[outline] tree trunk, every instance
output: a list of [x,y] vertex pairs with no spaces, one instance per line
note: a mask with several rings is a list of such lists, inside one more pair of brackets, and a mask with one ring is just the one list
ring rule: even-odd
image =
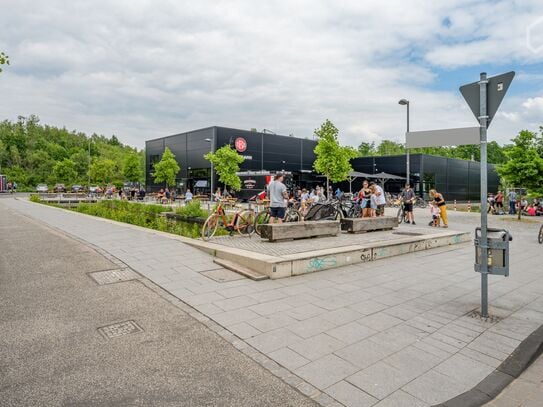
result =
[[522,204],[521,206],[522,200],[522,194],[519,193],[520,198],[518,202],[519,202],[518,209],[518,219],[519,221],[521,220]]

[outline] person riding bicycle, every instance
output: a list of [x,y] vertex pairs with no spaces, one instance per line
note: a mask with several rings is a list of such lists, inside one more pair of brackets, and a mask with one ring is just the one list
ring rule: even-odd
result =
[[285,209],[287,205],[288,195],[286,187],[283,183],[284,175],[280,173],[275,176],[273,181],[268,185],[268,193],[270,201],[270,223],[273,224],[277,218],[278,223],[282,223],[285,215]]
[[404,206],[404,211],[406,214],[407,222],[413,225],[417,225],[414,220],[413,207],[413,203],[416,198],[414,192],[409,183],[407,183],[404,189],[401,194],[402,201]]

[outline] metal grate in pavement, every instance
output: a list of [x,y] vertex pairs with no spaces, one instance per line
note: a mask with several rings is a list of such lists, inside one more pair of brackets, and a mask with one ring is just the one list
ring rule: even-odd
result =
[[132,334],[143,332],[143,330],[134,320],[126,321],[98,328],[98,332],[106,339],[111,339],[127,335]]
[[117,269],[100,271],[88,273],[89,276],[99,285],[103,285],[116,283],[126,281],[128,281],[140,278],[138,274],[132,270],[128,268],[120,268],[122,269]]
[[488,315],[487,317],[483,317],[480,312],[479,310],[474,310],[467,314],[468,318],[469,317],[480,320],[481,321],[492,323],[494,324],[500,322],[502,318],[492,315]]

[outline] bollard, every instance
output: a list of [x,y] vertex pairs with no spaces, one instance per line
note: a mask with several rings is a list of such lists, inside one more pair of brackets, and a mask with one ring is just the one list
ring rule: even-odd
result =
[[454,211],[457,211],[457,203],[455,199],[454,202]]
[[467,208],[468,212],[471,212],[471,203],[472,202],[468,201],[468,205]]

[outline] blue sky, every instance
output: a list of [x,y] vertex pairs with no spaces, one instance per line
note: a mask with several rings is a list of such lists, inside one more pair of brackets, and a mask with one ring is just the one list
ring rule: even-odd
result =
[[83,131],[117,135],[122,141],[142,148],[146,139],[212,125],[273,130],[278,133],[308,138],[327,117],[339,127],[342,143],[356,145],[362,141],[404,140],[405,108],[396,103],[403,97],[411,101],[411,129],[420,130],[472,126],[476,123],[457,87],[476,80],[482,70],[490,75],[516,70],[516,77],[490,129],[488,138],[504,143],[524,128],[535,130],[543,123],[543,2],[539,1],[494,1],[452,0],[437,3],[424,0],[350,1],[331,2],[314,0],[254,2],[242,0],[220,1],[51,1],[0,0],[0,49],[10,54],[11,64],[0,77],[0,119],[15,119],[20,115],[38,114],[42,122]]

